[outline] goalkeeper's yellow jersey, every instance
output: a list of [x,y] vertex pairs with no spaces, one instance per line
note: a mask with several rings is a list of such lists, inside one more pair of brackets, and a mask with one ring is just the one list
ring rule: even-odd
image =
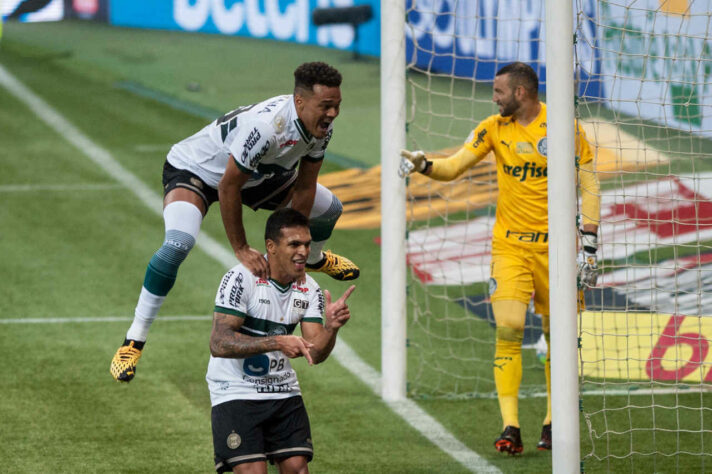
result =
[[[493,242],[502,241],[535,250],[546,250],[548,246],[548,217],[547,124],[546,105],[541,102],[541,109],[536,119],[526,126],[522,126],[511,118],[493,115],[481,122],[465,142],[465,147],[482,159],[492,150],[496,158],[497,178],[499,191],[497,200],[496,221],[493,232]],[[580,125],[576,123],[577,134],[576,141],[576,163],[586,163],[592,161],[593,155]]]

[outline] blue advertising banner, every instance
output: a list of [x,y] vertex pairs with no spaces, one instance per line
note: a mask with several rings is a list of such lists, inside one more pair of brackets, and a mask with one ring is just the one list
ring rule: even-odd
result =
[[[532,66],[539,76],[542,91],[546,85],[545,52],[545,0],[474,0],[466,1],[444,0],[405,0],[407,5],[406,48],[406,59],[411,66],[424,71],[435,72],[487,81],[493,80],[497,70],[505,64],[516,61],[524,62]],[[580,72],[579,94],[589,97],[600,97],[600,81],[596,78],[600,68],[600,60],[595,53],[596,25],[590,19],[595,18],[595,0],[582,0],[580,5],[585,13],[582,18],[587,19],[578,24],[578,34],[586,37],[588,41],[577,43],[577,59],[581,65]]]
[[[375,0],[173,0],[123,0],[110,3],[110,23],[119,26],[162,29],[264,38],[349,50],[353,49],[358,53],[376,56],[380,54],[380,2]],[[311,13],[316,8],[347,7],[356,5],[372,5],[373,19],[359,26],[357,45],[353,28],[347,24],[336,24],[317,27],[311,22]]]

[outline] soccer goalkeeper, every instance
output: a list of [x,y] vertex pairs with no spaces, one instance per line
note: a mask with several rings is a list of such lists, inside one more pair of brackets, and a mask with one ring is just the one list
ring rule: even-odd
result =
[[[496,323],[496,341],[494,359],[494,376],[503,423],[503,431],[493,444],[498,451],[516,455],[523,451],[518,414],[518,393],[522,375],[521,349],[527,307],[533,293],[535,311],[542,315],[542,326],[548,347],[545,368],[547,387],[547,411],[538,445],[539,450],[551,450],[551,407],[549,317],[547,154],[547,126],[546,105],[538,99],[538,78],[532,67],[517,61],[500,69],[495,76],[492,99],[499,107],[499,114],[488,117],[477,126],[460,150],[446,159],[430,161],[422,151],[403,151],[399,173],[402,178],[415,171],[441,181],[453,180],[480,161],[491,151],[495,154],[499,190],[493,234],[489,290]],[[582,197],[580,240],[581,244],[578,266],[580,288],[595,285],[597,274],[597,236],[600,213],[599,185],[593,169],[592,154],[582,128],[576,123],[576,160]]]

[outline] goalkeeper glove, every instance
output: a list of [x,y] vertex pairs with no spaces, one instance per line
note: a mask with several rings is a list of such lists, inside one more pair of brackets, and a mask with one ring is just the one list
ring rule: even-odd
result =
[[577,261],[578,267],[578,287],[582,289],[586,287],[594,287],[596,284],[598,273],[597,258],[596,254],[597,250],[597,235],[591,232],[581,231],[580,235],[582,247],[579,253]]
[[430,162],[427,160],[424,152],[419,150],[415,151],[401,150],[400,154],[401,156],[401,160],[398,172],[399,176],[403,178],[414,172],[418,172],[422,173],[426,171]]

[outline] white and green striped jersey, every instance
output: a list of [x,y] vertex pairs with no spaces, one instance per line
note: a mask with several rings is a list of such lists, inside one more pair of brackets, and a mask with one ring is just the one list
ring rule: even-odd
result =
[[[307,274],[305,284],[293,283],[285,287],[274,281],[257,278],[241,264],[232,268],[223,278],[216,295],[215,311],[244,319],[239,332],[252,337],[292,334],[297,325],[303,321],[323,324],[324,299],[319,285]],[[291,365],[288,357],[279,350],[242,359],[210,357],[206,378],[213,406],[230,400],[241,399],[281,399],[301,394],[296,374]]]
[[210,186],[216,188],[226,168],[230,154],[234,157],[239,170],[252,175],[243,188],[251,188],[276,175],[295,172],[301,158],[318,161],[322,160],[332,133],[332,124],[324,138],[318,139],[307,132],[296,111],[293,95],[281,95],[253,105],[240,107],[218,118],[198,132],[173,146],[167,156],[168,162],[176,168],[188,170],[197,175]]

